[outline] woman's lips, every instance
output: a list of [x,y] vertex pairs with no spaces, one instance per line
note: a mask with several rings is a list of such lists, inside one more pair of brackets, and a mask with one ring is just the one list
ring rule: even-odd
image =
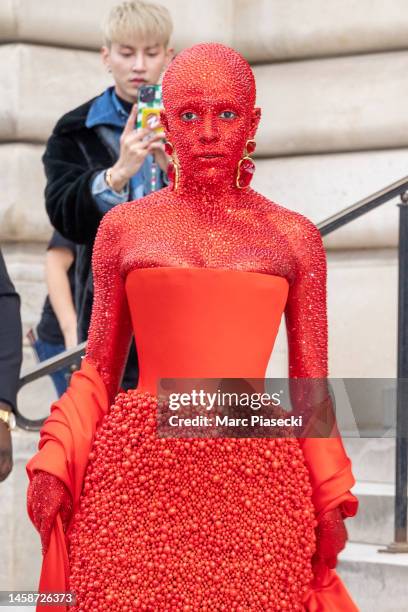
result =
[[200,154],[195,156],[199,159],[213,159],[220,158],[224,157],[224,155],[220,153],[208,153],[204,154]]

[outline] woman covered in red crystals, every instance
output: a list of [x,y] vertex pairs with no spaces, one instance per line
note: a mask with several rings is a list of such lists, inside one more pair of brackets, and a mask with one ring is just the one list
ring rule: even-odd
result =
[[[236,51],[219,44],[200,44],[181,53],[170,66],[163,79],[163,122],[174,163],[171,186],[137,201],[117,206],[104,217],[96,240],[93,259],[95,299],[86,355],[66,394],[54,404],[41,433],[40,449],[26,467],[30,478],[28,507],[31,519],[41,535],[44,555],[40,591],[75,591],[77,600],[74,610],[111,611],[255,611],[260,610],[357,611],[333,567],[346,539],[343,518],[356,514],[357,500],[349,491],[355,481],[340,438],[216,438],[212,439],[160,438],[156,430],[156,386],[158,378],[263,378],[281,319],[285,312],[289,349],[290,378],[326,378],[327,372],[326,259],[317,227],[301,215],[273,203],[248,187],[253,170],[248,154],[252,152],[261,110],[255,107],[255,82],[249,65]],[[140,380],[137,390],[117,393],[132,334],[134,333],[140,358]]]

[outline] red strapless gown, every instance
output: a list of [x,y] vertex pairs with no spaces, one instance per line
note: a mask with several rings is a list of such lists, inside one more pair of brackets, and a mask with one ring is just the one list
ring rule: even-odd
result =
[[43,564],[40,589],[53,591],[76,590],[78,600],[77,610],[160,611],[197,610],[256,611],[267,610],[352,611],[357,610],[335,572],[328,569],[325,583],[318,589],[312,587],[311,557],[315,548],[315,515],[340,505],[345,516],[354,514],[358,503],[349,491],[355,481],[339,438],[302,440],[234,439],[158,439],[155,434],[156,388],[158,377],[192,377],[263,378],[287,300],[289,283],[280,276],[233,270],[161,267],[131,270],[126,279],[126,291],[140,362],[140,383],[137,390],[119,394],[110,408],[106,387],[92,362],[84,358],[81,370],[75,374],[67,394],[55,406],[43,430],[39,452],[28,465],[29,476],[38,468],[51,472],[63,480],[73,495],[75,514],[69,528],[69,552],[59,516]]

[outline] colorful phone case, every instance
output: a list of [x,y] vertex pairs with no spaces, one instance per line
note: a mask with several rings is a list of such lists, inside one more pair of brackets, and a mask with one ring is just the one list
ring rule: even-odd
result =
[[146,86],[141,88],[139,92],[138,101],[137,128],[145,128],[149,127],[153,128],[155,132],[159,133],[163,131],[163,127],[159,126],[160,120],[160,112],[163,108],[162,101],[162,92],[161,85],[156,85],[152,86]]

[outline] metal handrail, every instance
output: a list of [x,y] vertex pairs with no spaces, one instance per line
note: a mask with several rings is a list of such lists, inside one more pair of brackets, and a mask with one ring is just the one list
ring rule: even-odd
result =
[[[397,181],[320,222],[316,225],[323,237],[396,197],[401,196],[399,223],[399,247],[398,324],[398,348],[396,446],[396,478],[394,520],[394,541],[380,552],[408,552],[408,530],[407,526],[408,504],[407,500],[408,486],[408,325],[408,267],[406,263],[408,256],[408,176]],[[75,348],[64,352],[42,363],[24,374],[19,380],[19,389],[24,385],[45,375],[71,364],[84,354],[86,342]],[[39,430],[45,419],[29,420],[16,409],[16,419],[19,426],[27,430]]]
[[41,362],[36,367],[29,370],[23,374],[19,380],[19,389],[25,385],[45,375],[48,375],[63,368],[67,367],[84,355],[87,342],[84,342],[71,349],[69,349],[55,356]]
[[[18,391],[27,384],[61,369],[70,366],[79,360],[85,353],[86,341],[73,348],[67,350],[55,356],[41,362],[34,367],[23,373],[18,382]],[[20,413],[17,405],[15,412],[16,422],[19,427],[27,431],[38,431],[43,425],[45,418],[39,419],[29,419]]]
[[343,226],[392,199],[405,193],[408,189],[408,175],[369,196],[363,199],[318,223],[317,227],[320,231],[321,235],[324,236]]

